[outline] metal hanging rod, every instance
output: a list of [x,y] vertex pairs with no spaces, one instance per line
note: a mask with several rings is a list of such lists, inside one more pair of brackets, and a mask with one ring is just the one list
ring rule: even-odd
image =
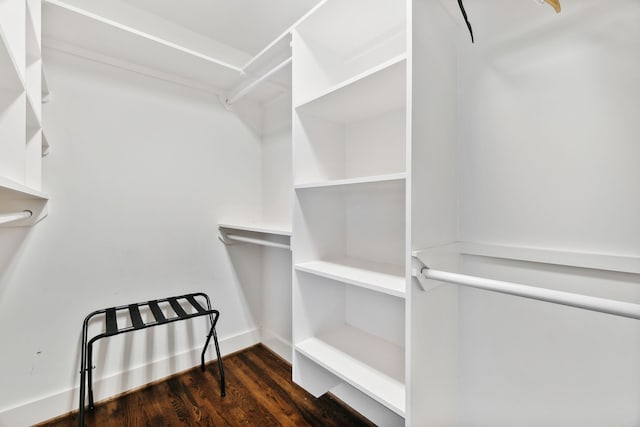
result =
[[29,218],[33,215],[33,212],[29,210],[23,210],[25,211],[9,213],[0,214],[0,224],[4,224],[13,222]]
[[451,283],[458,285],[511,295],[562,305],[624,317],[640,320],[640,304],[629,303],[625,302],[541,288],[519,284],[436,270],[424,266],[415,276],[421,283],[424,288],[428,288],[425,281],[426,279]]
[[254,238],[233,234],[228,233],[220,228],[219,233],[219,239],[225,244],[231,244],[235,242],[241,242],[254,244],[264,246],[277,248],[290,250],[291,248],[290,244],[287,244],[269,241],[267,240]]
[[228,239],[237,241],[242,242],[255,244],[265,246],[286,249],[290,249],[290,245],[279,243],[269,241],[265,240],[252,238],[231,234],[227,234],[226,237]]
[[253,81],[253,82],[232,94],[225,100],[226,104],[230,105],[236,102],[240,99],[246,95],[257,86],[288,65],[292,62],[292,58],[290,57],[284,61],[276,66],[260,77]]

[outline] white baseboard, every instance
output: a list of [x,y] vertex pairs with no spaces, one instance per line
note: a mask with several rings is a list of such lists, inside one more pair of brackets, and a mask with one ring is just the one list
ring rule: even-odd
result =
[[[202,347],[198,347],[166,358],[135,367],[123,372],[94,380],[94,390],[100,390],[100,394],[96,396],[96,400],[103,400],[109,397],[125,392],[122,388],[122,375],[127,377],[127,390],[133,389],[182,371],[198,366]],[[0,410],[0,426],[15,427],[31,425],[78,409],[79,385],[9,408]],[[222,356],[244,349],[260,342],[260,333],[256,328],[236,335],[219,339]],[[215,351],[211,345],[207,352],[215,357]],[[149,378],[149,372],[154,374]]]
[[264,328],[261,332],[261,343],[282,358],[291,364],[292,362],[292,345],[290,341],[271,331]]

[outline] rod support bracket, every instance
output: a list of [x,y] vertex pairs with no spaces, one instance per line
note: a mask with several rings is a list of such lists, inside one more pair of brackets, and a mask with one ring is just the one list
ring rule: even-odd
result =
[[219,228],[218,231],[218,238],[223,244],[228,245],[232,245],[237,243],[227,237],[227,232],[221,228]]
[[225,94],[218,94],[217,97],[222,106],[228,111],[234,111],[232,110],[232,106],[228,101],[229,97]]
[[424,272],[430,268],[426,266],[421,262],[418,262],[420,266],[412,269],[412,276],[416,278],[420,289],[425,292],[429,292],[435,289],[444,285],[442,282],[435,281],[427,278]]

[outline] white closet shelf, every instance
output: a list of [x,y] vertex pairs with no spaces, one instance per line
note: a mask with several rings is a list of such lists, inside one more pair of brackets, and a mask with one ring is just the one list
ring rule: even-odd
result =
[[39,116],[35,107],[35,104],[30,94],[27,91],[27,97],[26,122],[27,128],[32,129],[41,129],[41,120]]
[[[640,274],[640,256],[605,253],[584,252],[547,248],[520,246],[478,242],[456,242],[456,252],[461,254],[532,262],[584,268]],[[416,251],[417,256],[421,257],[424,251]]]
[[292,232],[290,227],[285,227],[278,225],[267,224],[249,223],[232,223],[227,222],[223,223],[219,223],[218,226],[221,228],[238,230],[245,231],[268,234],[286,236],[291,236]]
[[6,178],[0,176],[0,199],[28,199],[45,201],[48,200],[48,196],[40,191],[28,187]]
[[301,113],[308,114],[337,123],[348,123],[379,115],[389,111],[405,108],[406,98],[406,54],[402,54],[345,81],[340,83],[313,97],[297,104],[295,108]]
[[18,93],[24,90],[25,86],[23,76],[21,75],[20,68],[8,43],[6,36],[2,27],[0,25],[0,88],[8,91]]
[[42,132],[42,147],[41,156],[43,157],[47,156],[50,152],[51,147],[45,132],[44,133],[44,129]]
[[41,74],[41,103],[45,103],[49,102],[51,93],[49,88],[48,81],[45,70],[44,64],[42,65]]
[[406,173],[397,173],[353,178],[306,183],[295,185],[295,190],[328,188],[337,187],[348,187],[357,185],[361,185],[383,183],[404,182],[406,179]]
[[398,297],[404,298],[406,294],[406,284],[404,276],[404,267],[393,265],[357,259],[346,257],[330,260],[316,260],[298,263],[294,266],[296,270],[337,281],[351,285],[360,287]]
[[294,349],[357,389],[401,416],[405,416],[405,386],[402,380],[404,376],[404,352],[401,347],[345,324],[344,326],[319,336],[306,339],[295,345]]
[[190,80],[214,89],[234,87],[241,79],[241,68],[188,48],[127,26],[56,0],[48,0],[44,2],[43,15],[45,45],[75,47],[96,54],[125,61],[140,66]]
[[[398,33],[406,33],[406,9],[402,6],[402,2],[393,1],[385,2],[374,2],[374,8],[370,0],[351,0],[349,1],[325,1],[320,3],[315,12],[299,25],[299,31],[305,36],[320,43],[324,48],[329,50],[337,57],[349,59],[378,44],[382,40],[387,39]],[[328,27],[332,31],[327,31]]]

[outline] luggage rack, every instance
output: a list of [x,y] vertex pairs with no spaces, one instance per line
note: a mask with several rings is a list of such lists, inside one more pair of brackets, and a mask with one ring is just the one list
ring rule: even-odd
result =
[[[205,371],[205,353],[212,337],[214,341],[220,375],[221,396],[225,396],[225,386],[224,371],[215,326],[219,317],[219,311],[212,309],[209,297],[203,293],[193,293],[178,296],[119,306],[94,311],[84,319],[82,333],[82,347],[79,410],[79,427],[84,426],[85,394],[85,388],[88,384],[89,407],[91,411],[95,408],[92,387],[92,362],[93,344],[100,339],[117,335],[124,333],[202,316],[209,316],[211,327],[206,339],[201,356],[201,369]],[[88,339],[88,326],[91,319],[99,315],[104,315],[105,328],[103,332]],[[117,313],[128,311],[132,326],[118,328]],[[139,308],[147,306],[155,320],[148,322],[144,322]],[[160,303],[168,303],[177,316],[167,318],[160,307]],[[188,314],[180,303],[184,300],[196,311]],[[206,309],[198,299],[204,300],[206,304]]]

